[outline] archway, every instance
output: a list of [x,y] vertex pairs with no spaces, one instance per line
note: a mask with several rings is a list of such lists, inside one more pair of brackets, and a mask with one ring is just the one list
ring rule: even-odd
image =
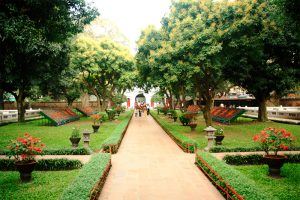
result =
[[145,103],[146,102],[146,98],[144,94],[143,93],[139,93],[141,94],[136,95],[135,100],[135,102],[140,103]]

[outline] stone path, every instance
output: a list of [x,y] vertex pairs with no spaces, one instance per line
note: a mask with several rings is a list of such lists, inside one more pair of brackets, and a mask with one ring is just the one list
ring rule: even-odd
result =
[[195,200],[209,200],[225,199],[220,194],[198,168],[194,165],[195,155],[185,153],[172,141],[150,115],[146,117],[133,117],[122,143],[118,153],[112,156],[112,167],[100,196],[99,199],[104,200]]

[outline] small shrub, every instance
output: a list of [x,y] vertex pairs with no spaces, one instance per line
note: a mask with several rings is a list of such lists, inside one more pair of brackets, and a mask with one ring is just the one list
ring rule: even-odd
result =
[[[223,159],[227,164],[234,165],[259,165],[264,164],[263,157],[263,155],[257,154],[253,154],[249,155],[226,155]],[[287,157],[286,163],[300,163],[300,154],[285,154]]]
[[[83,165],[79,160],[59,159],[40,159],[42,160],[38,160],[36,166],[35,165],[35,170],[43,171],[52,170],[68,170],[81,168]],[[14,162],[16,161],[9,159],[0,159],[0,170],[16,170],[15,167]]]
[[[233,189],[240,195],[245,199],[254,199],[258,200],[273,199],[275,199],[271,197],[266,195],[261,189],[257,187],[254,181],[248,178],[244,175],[238,171],[234,169],[225,163],[217,159],[210,154],[206,152],[202,152],[198,155],[211,167],[212,167],[215,172]],[[225,187],[225,184],[221,183],[219,179],[201,162],[197,159],[197,163],[203,167],[210,175],[215,181],[222,185],[222,187]]]
[[181,114],[179,117],[179,119],[183,126],[187,126],[191,121],[191,119],[186,117],[185,114]]

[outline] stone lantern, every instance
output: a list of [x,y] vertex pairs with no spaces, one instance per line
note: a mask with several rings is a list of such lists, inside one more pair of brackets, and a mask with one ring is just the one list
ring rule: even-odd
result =
[[214,137],[215,139],[214,133],[216,130],[214,127],[210,126],[204,129],[206,132],[206,136],[208,140],[208,144],[207,147],[204,148],[205,151],[209,151],[209,149],[213,146],[214,142]]
[[83,139],[84,145],[85,147],[89,147],[90,137],[90,133],[86,128],[83,132]]

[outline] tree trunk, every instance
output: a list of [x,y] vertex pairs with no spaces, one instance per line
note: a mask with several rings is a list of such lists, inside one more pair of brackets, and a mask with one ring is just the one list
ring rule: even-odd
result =
[[264,98],[256,98],[259,106],[258,115],[258,120],[259,122],[263,122],[268,121],[267,110],[266,103],[266,99]]
[[0,110],[4,110],[4,90],[2,89],[0,89]]
[[81,106],[84,107],[89,107],[89,97],[88,93],[83,93],[80,98],[81,100]]
[[25,106],[24,102],[25,98],[24,91],[20,90],[19,89],[19,94],[15,96],[15,97],[17,101],[18,118],[18,122],[24,122],[25,120]]
[[203,115],[205,120],[206,126],[211,126],[212,124],[211,110],[213,105],[213,101],[214,101],[212,97],[210,95],[204,99],[206,99],[206,100],[204,108],[202,109],[203,111]]

